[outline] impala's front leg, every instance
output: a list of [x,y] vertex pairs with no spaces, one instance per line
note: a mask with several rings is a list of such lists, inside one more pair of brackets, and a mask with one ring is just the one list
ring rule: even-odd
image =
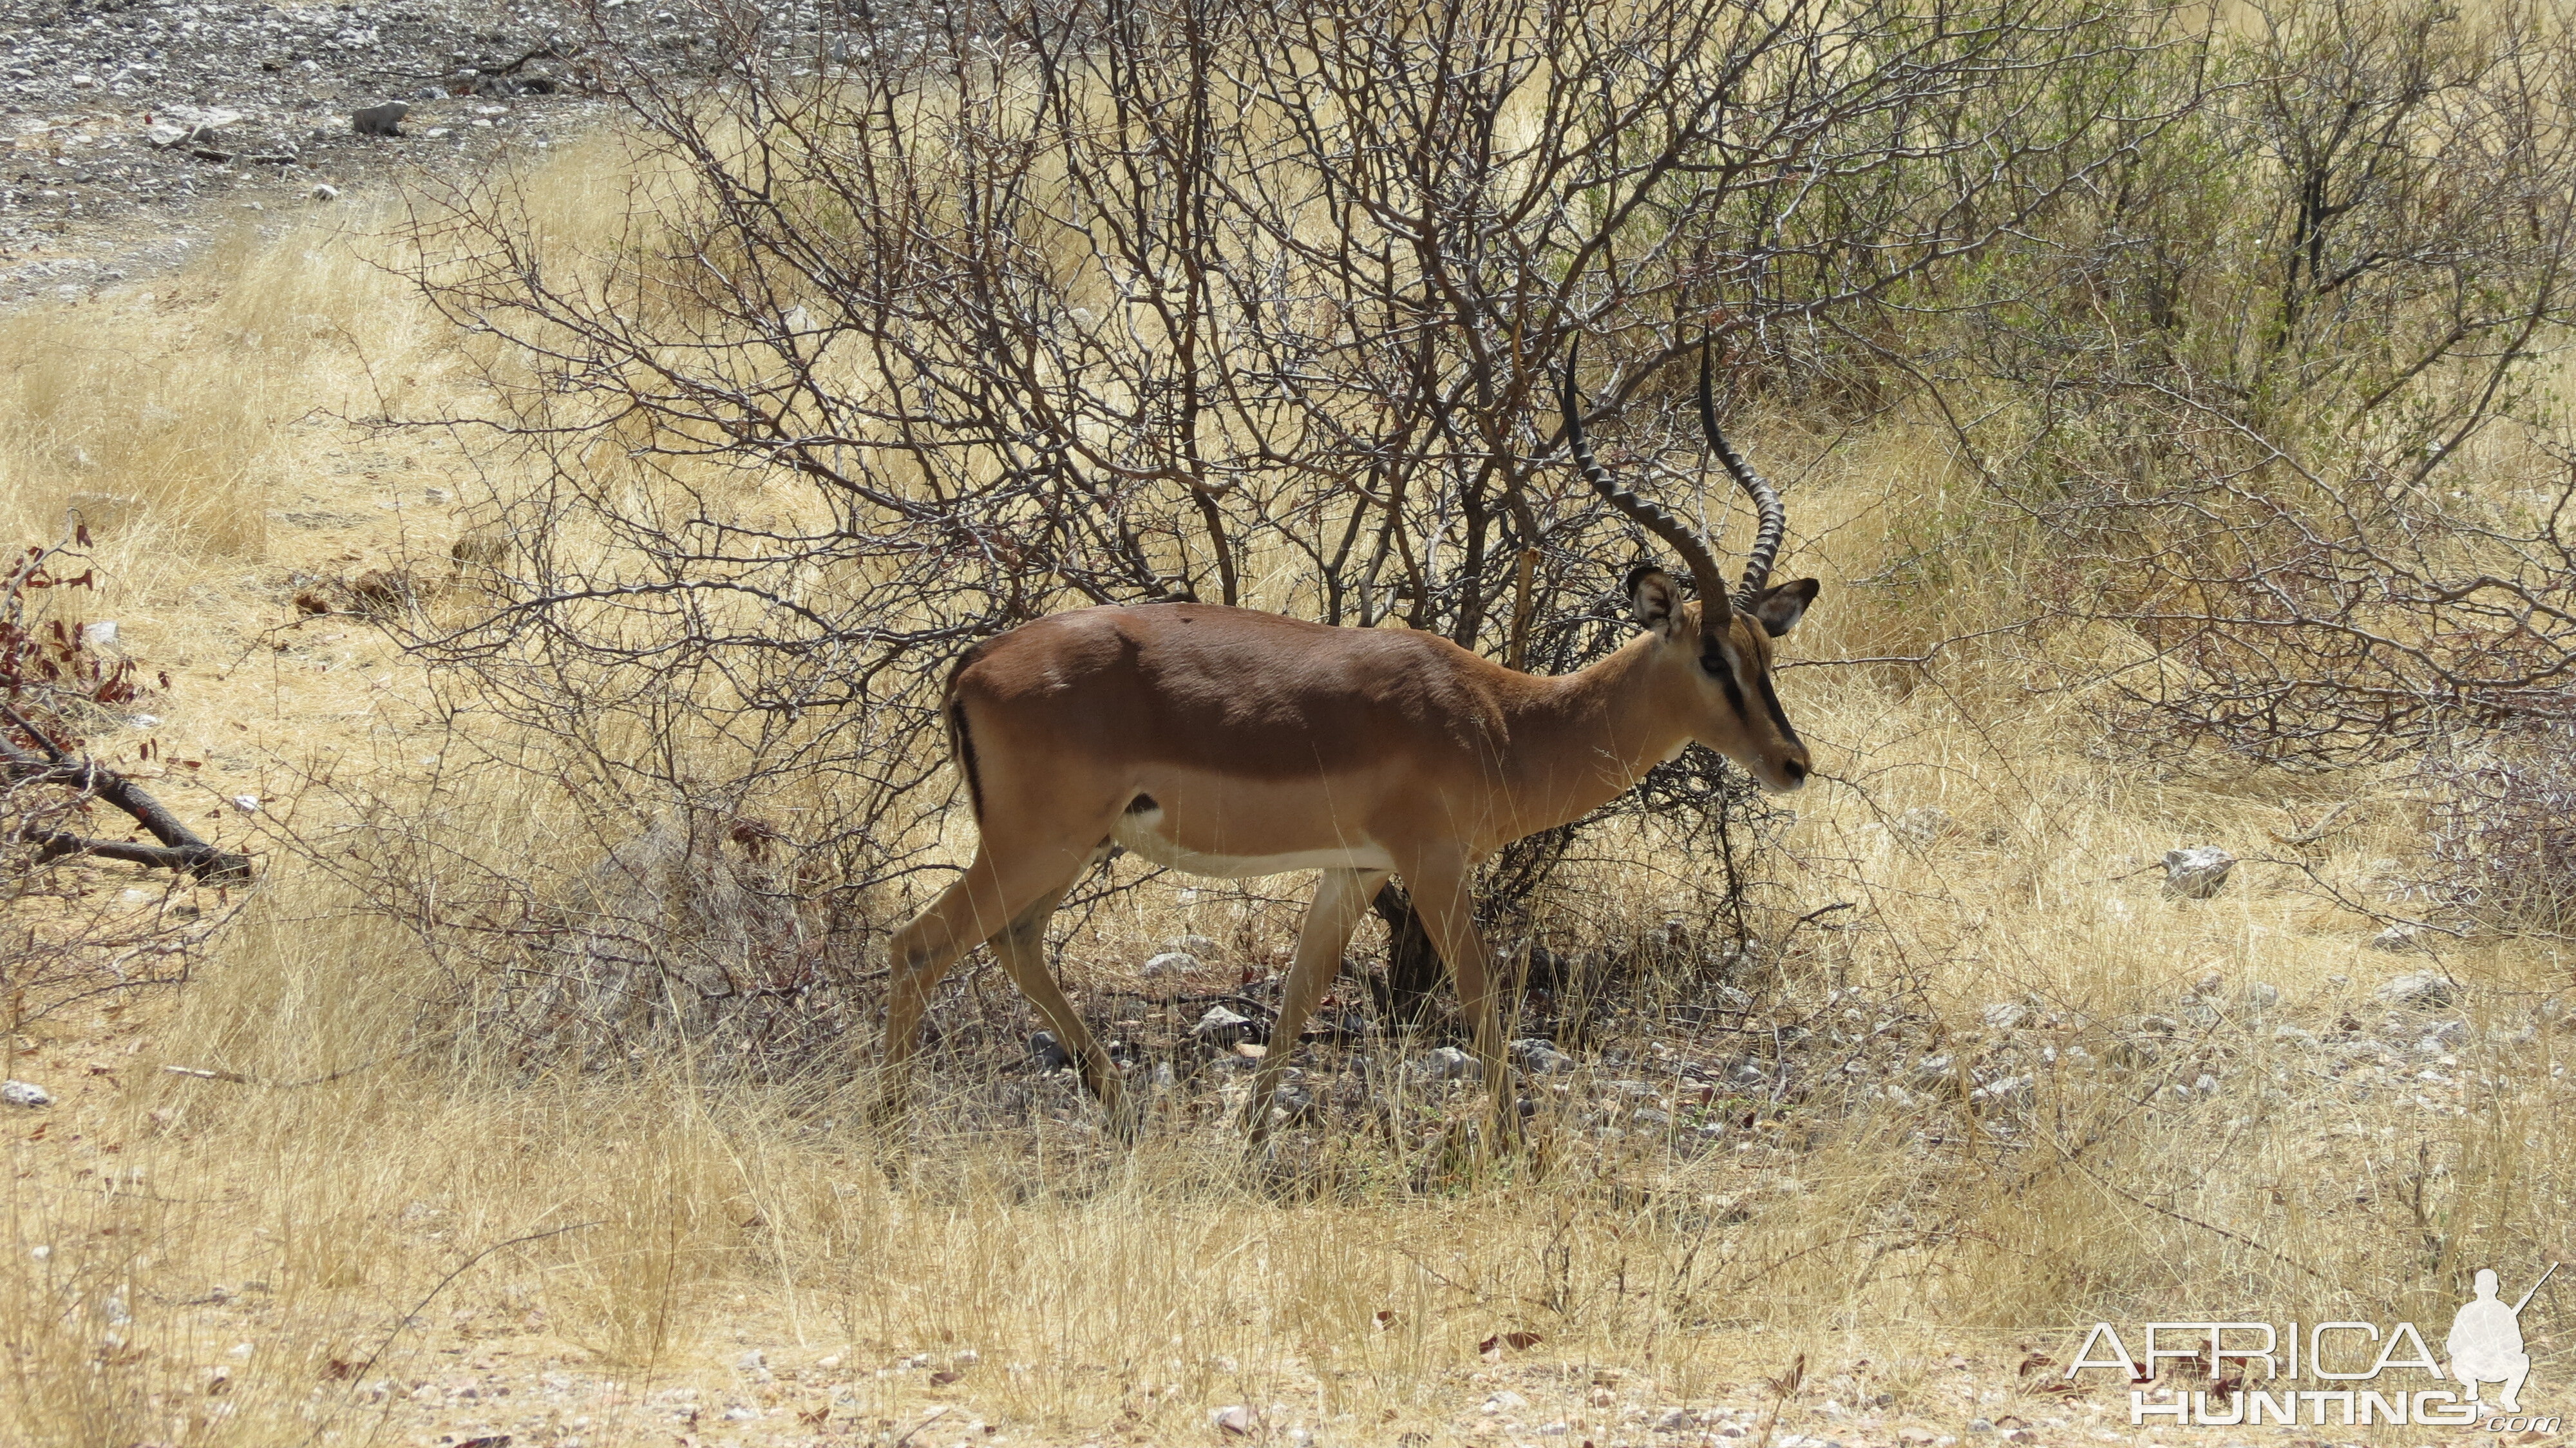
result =
[[1270,1111],[1278,1084],[1300,1033],[1335,977],[1343,953],[1356,926],[1388,877],[1385,871],[1325,869],[1299,936],[1267,1053],[1255,1075],[1246,1114],[1252,1145],[1259,1146],[1268,1136]]
[[1412,868],[1402,870],[1427,934],[1450,969],[1471,1034],[1470,1049],[1492,1094],[1498,1133],[1507,1139],[1517,1136],[1519,1122],[1517,1104],[1505,1056],[1496,979],[1474,922],[1470,864],[1460,855],[1442,852],[1416,860]]

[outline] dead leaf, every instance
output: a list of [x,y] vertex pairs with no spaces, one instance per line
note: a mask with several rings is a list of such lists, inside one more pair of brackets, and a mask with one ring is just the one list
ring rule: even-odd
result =
[[[1393,1329],[1401,1320],[1401,1314],[1392,1310],[1378,1310],[1373,1317],[1378,1330],[1385,1331]],[[37,1134],[41,1135],[41,1126]]]
[[512,1435],[505,1434],[479,1436],[464,1440],[456,1445],[455,1448],[508,1448],[512,1441]]
[[957,1371],[943,1369],[932,1372],[929,1376],[929,1381],[935,1386],[946,1386],[957,1382],[961,1376]]
[[800,1411],[797,1416],[800,1423],[810,1428],[820,1428],[827,1422],[831,1408],[827,1405],[813,1409]]
[[338,1381],[351,1379],[357,1371],[357,1364],[349,1360],[335,1357],[326,1362],[322,1376],[327,1380]]
[[2021,1361],[2017,1370],[2017,1376],[2028,1377],[2037,1369],[2053,1365],[2054,1360],[2048,1356],[2037,1352],[2030,1352]]

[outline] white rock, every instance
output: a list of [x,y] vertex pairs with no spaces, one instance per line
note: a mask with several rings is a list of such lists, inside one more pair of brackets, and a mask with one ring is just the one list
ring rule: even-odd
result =
[[91,648],[112,647],[117,644],[119,636],[119,624],[114,621],[98,621],[83,625],[80,630],[82,643]]
[[2181,898],[2208,899],[2218,894],[2237,860],[2231,853],[2217,846],[2196,846],[2169,850],[2164,857],[2168,892]]
[[2370,943],[2370,949],[2387,953],[2407,953],[2416,949],[2422,932],[2420,927],[2410,924],[2401,923],[2392,925],[2375,934]]
[[1657,1417],[1654,1426],[1657,1432],[1676,1432],[1688,1430],[1696,1425],[1689,1410],[1676,1407],[1667,1410]]
[[1211,1426],[1225,1433],[1240,1436],[1251,1436],[1257,1425],[1257,1416],[1248,1405],[1234,1404],[1214,1409],[1210,1415]]
[[1200,970],[1202,965],[1200,960],[1184,952],[1166,952],[1150,957],[1140,971],[1146,979],[1157,979],[1181,976]]
[[2269,1009],[2280,1004],[2281,993],[2278,987],[2265,982],[2256,982],[2247,985],[2246,996],[2248,1004],[2255,1009]]
[[1440,1047],[1416,1059],[1413,1064],[1416,1074],[1439,1080],[1480,1080],[1482,1072],[1476,1060],[1468,1053],[1456,1047]]
[[338,188],[327,183],[316,183],[308,192],[309,199],[316,202],[328,202],[336,200],[340,194]]
[[1204,1036],[1214,1036],[1241,1028],[1250,1024],[1250,1019],[1221,1005],[1212,1005],[1192,1029],[1194,1034]]
[[237,811],[246,815],[259,813],[261,802],[257,796],[248,794],[231,796],[230,802]]
[[1944,811],[1936,807],[1925,806],[1908,809],[1896,817],[1888,826],[1891,835],[1918,849],[1929,845],[1949,832],[1953,825],[1952,818]]
[[1998,1029],[2011,1029],[2020,1025],[2029,1015],[2028,1009],[2021,1004],[2010,1002],[1997,1002],[1986,1006],[1980,1015],[1985,1025]]
[[1510,1058],[1517,1066],[1533,1075],[1552,1075],[1571,1070],[1576,1064],[1573,1057],[1556,1049],[1548,1042],[1533,1038],[1526,1038],[1510,1043]]
[[2453,1004],[2457,992],[2448,978],[2438,973],[2422,972],[2399,976],[2383,984],[2376,992],[2377,998],[2395,1005],[2425,1009],[2440,1009]]
[[1999,1106],[2016,1107],[2026,1105],[2031,1098],[2033,1087],[2032,1077],[2025,1075],[2004,1076],[1971,1092],[1972,1099]]
[[54,1099],[48,1090],[36,1084],[17,1080],[0,1081],[0,1102],[9,1105],[33,1108],[51,1105]]

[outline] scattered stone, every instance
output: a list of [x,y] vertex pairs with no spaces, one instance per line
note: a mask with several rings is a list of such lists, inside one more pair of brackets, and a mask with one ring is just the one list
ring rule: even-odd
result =
[[47,1089],[33,1083],[15,1080],[0,1082],[0,1103],[27,1108],[38,1108],[52,1104],[54,1097]]
[[1993,1106],[2020,1108],[2028,1105],[2033,1091],[2033,1079],[2028,1075],[2003,1076],[1970,1092],[1972,1099]]
[[1437,1080],[1476,1080],[1481,1078],[1481,1068],[1470,1054],[1458,1047],[1440,1047],[1416,1059],[1413,1065],[1415,1074]]
[[2278,987],[2265,982],[2256,982],[2248,985],[2246,991],[2246,999],[2249,1006],[2257,1010],[2265,1010],[2277,1006],[2282,998]]
[[2018,1003],[2000,1002],[1987,1005],[1980,1014],[1984,1024],[1994,1029],[2009,1030],[2019,1026],[2026,1020],[2029,1014],[2028,1008]]
[[2370,942],[2369,949],[2386,953],[2409,953],[2418,949],[2422,930],[2418,925],[2399,923],[2390,926],[2377,933]]
[[1165,939],[1162,945],[1165,951],[1193,957],[1203,960],[1215,957],[1221,952],[1221,945],[1213,938],[1198,934],[1185,934]]
[[2319,1044],[2319,1039],[2315,1034],[2299,1027],[2285,1023],[2275,1027],[2272,1034],[2275,1041],[2305,1047],[2313,1047]]
[[1212,1005],[1192,1029],[1192,1034],[1217,1044],[1230,1046],[1239,1042],[1247,1036],[1252,1023],[1249,1018],[1220,1005]]
[[1250,1436],[1258,1426],[1258,1416],[1248,1405],[1234,1404],[1215,1409],[1210,1415],[1211,1426],[1229,1435]]
[[2454,1003],[2456,996],[2455,986],[2448,978],[2438,973],[2422,972],[2398,976],[2384,984],[2375,992],[2378,998],[2394,1005],[2428,1010],[2446,1008]]
[[1918,849],[1928,846],[1950,832],[1955,824],[1948,813],[1936,807],[1925,806],[1908,809],[1897,816],[1888,827],[1894,837]]
[[119,624],[115,621],[98,621],[82,625],[80,631],[81,642],[89,648],[111,648],[117,645],[119,637]]
[[349,588],[357,603],[357,611],[372,614],[390,614],[405,611],[414,606],[419,592],[417,582],[406,569],[370,569],[350,580]]
[[2164,857],[2167,892],[2180,898],[2210,899],[2219,893],[2237,860],[2227,850],[2214,846],[2197,846],[2169,850]]
[[1186,952],[1166,952],[1150,957],[1141,968],[1141,974],[1148,980],[1175,980],[1203,969],[1201,961]]
[[328,202],[336,200],[340,194],[338,188],[326,183],[316,183],[308,193],[309,199],[316,202]]
[[1917,1090],[1936,1090],[1953,1081],[1955,1058],[1949,1055],[1926,1055],[1919,1059],[1910,1071],[1908,1081]]
[[1509,1055],[1512,1063],[1531,1075],[1553,1075],[1572,1070],[1576,1066],[1575,1058],[1554,1048],[1550,1042],[1533,1037],[1510,1042]]
[[1689,1410],[1677,1407],[1668,1409],[1657,1418],[1654,1424],[1655,1432],[1679,1432],[1686,1431],[1697,1426]]
[[352,113],[351,122],[353,133],[364,136],[397,137],[403,135],[397,126],[408,114],[411,107],[407,102],[395,100],[360,108]]
[[1074,1065],[1072,1056],[1051,1031],[1041,1030],[1033,1034],[1030,1040],[1029,1053],[1041,1070],[1051,1072]]
[[1668,1113],[1656,1108],[1640,1106],[1630,1113],[1630,1124],[1646,1128],[1662,1128],[1671,1125],[1672,1118]]

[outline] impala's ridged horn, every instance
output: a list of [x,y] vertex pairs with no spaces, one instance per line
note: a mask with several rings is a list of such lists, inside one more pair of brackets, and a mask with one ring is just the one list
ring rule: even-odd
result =
[[[1576,375],[1579,341],[1570,349],[1561,387],[1561,405],[1570,453],[1583,477],[1614,507],[1668,543],[1688,563],[1702,606],[1702,636],[1712,644],[1726,631],[1732,612],[1722,573],[1703,540],[1666,509],[1614,484],[1596,461],[1582,431]],[[1767,577],[1768,556],[1761,560]]]
[[1712,396],[1710,342],[1703,338],[1697,397],[1698,410],[1707,444],[1758,510],[1758,529],[1736,597],[1737,606],[1749,609],[1754,597],[1768,586],[1768,577],[1785,538],[1785,507],[1775,488],[1752,469],[1730,445],[1717,425]]

